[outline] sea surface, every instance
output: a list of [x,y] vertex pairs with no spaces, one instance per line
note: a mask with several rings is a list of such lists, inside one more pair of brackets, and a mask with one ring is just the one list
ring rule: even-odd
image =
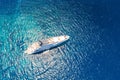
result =
[[[0,80],[119,80],[120,78],[120,9],[119,0],[0,0]],[[59,36],[62,35],[70,35],[70,40],[63,45],[48,51],[39,54],[33,55],[29,55],[24,53],[24,52],[30,44],[38,40],[44,39],[55,36]]]

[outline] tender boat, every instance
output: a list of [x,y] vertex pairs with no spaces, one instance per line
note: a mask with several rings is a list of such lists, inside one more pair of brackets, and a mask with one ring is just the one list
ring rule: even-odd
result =
[[34,54],[42,52],[53,48],[56,47],[69,40],[69,36],[65,35],[61,36],[60,36],[49,38],[44,40],[40,40],[36,42],[29,46],[27,50],[26,49],[25,53],[30,54]]

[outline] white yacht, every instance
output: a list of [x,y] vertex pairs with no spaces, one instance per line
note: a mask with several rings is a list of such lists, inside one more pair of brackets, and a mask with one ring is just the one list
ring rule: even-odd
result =
[[65,42],[69,40],[69,36],[65,35],[61,36],[60,36],[49,38],[44,40],[40,40],[36,42],[29,46],[25,52],[25,53],[30,54],[34,54],[42,52],[46,50],[48,50],[58,46]]

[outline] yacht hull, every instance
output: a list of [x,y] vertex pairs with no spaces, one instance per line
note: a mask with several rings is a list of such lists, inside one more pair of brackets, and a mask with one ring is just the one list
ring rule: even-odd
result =
[[27,50],[26,49],[25,53],[30,54],[37,54],[47,50],[49,50],[58,46],[69,40],[69,36],[63,35],[65,36],[60,36],[49,38],[45,40],[43,40],[36,42],[29,46]]

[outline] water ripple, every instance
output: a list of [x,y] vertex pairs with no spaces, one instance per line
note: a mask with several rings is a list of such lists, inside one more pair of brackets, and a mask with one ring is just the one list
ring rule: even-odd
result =
[[[0,79],[14,79],[18,80],[23,79],[31,79],[42,80],[40,79],[47,80],[53,80],[51,79],[59,80],[63,79],[64,80],[68,79],[77,80],[75,79],[87,80],[86,76],[85,75],[86,71],[83,71],[90,67],[86,64],[90,64],[93,62],[92,61],[89,57],[93,51],[96,53],[96,51],[94,51],[95,45],[99,41],[100,37],[99,36],[99,32],[94,33],[97,29],[98,27],[91,21],[90,20],[91,16],[87,13],[84,11],[84,7],[83,5],[79,3],[80,5],[76,4],[72,4],[68,1],[62,1],[62,2],[58,0],[57,4],[53,2],[50,0],[49,1],[37,0],[32,1],[28,0],[25,0],[20,3],[19,8],[20,13],[16,15],[0,17],[0,18],[4,22],[0,22],[0,29],[2,29],[0,36],[2,39],[0,40],[0,44],[1,52],[0,57],[1,59],[0,68],[2,68],[2,78],[0,73]],[[67,43],[60,47],[52,50],[47,51],[41,54],[33,55],[28,55],[23,53],[27,46],[36,41],[40,39],[44,39],[49,37],[61,35],[65,35],[64,34],[70,35],[70,39]],[[70,6],[73,5],[72,7]],[[87,78],[90,79],[92,78]]]

